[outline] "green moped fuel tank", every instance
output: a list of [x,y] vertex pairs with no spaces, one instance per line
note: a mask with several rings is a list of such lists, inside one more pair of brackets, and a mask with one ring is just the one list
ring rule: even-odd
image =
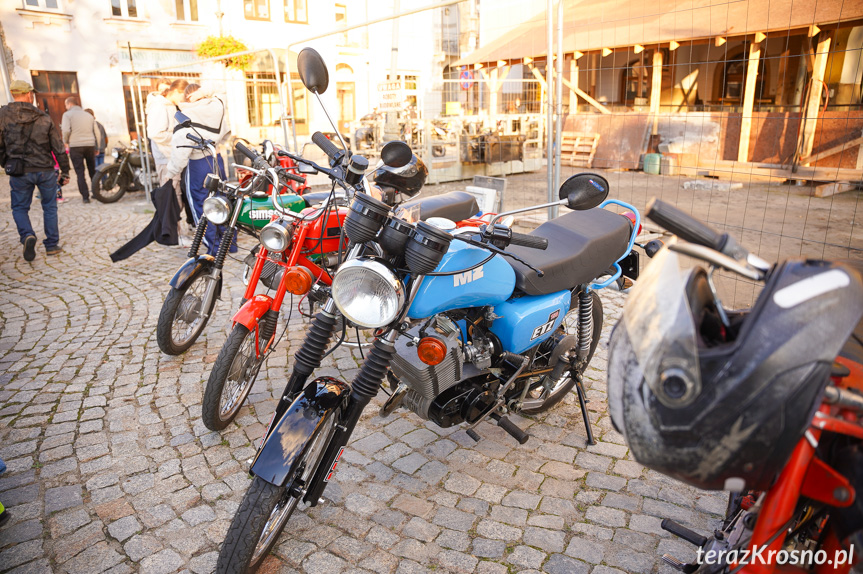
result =
[[[273,208],[272,197],[271,195],[256,197],[244,197],[241,211],[238,217],[239,224],[261,229],[269,223],[273,215],[279,213]],[[277,197],[278,205],[286,211],[299,212],[306,207],[306,203],[301,196],[293,194],[282,194]]]

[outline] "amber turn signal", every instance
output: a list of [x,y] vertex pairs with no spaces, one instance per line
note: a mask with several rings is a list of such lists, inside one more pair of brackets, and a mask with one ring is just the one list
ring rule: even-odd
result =
[[303,295],[309,292],[312,286],[314,279],[311,271],[304,267],[296,266],[288,268],[285,273],[284,279],[288,293],[289,292],[296,295]]
[[426,364],[433,366],[440,364],[445,358],[447,351],[447,346],[443,342],[436,338],[432,337],[426,337],[421,339],[417,347],[417,353],[420,360]]

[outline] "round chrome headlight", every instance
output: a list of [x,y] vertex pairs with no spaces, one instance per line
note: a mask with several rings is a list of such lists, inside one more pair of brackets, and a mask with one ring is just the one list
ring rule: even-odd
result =
[[344,316],[355,325],[366,328],[375,328],[387,325],[396,319],[405,301],[404,286],[389,266],[378,260],[359,258],[347,262],[341,265],[334,276],[332,287],[332,295],[335,303]]
[[224,197],[217,197],[208,197],[203,204],[203,215],[211,222],[218,225],[226,223],[229,219],[231,207],[229,202]]
[[115,159],[118,159],[120,155],[120,151],[119,150],[115,148],[112,152],[111,156],[112,155]]
[[292,231],[292,227],[286,222],[280,219],[267,224],[262,230],[260,234],[260,240],[262,245],[271,252],[282,252],[286,250],[291,243]]

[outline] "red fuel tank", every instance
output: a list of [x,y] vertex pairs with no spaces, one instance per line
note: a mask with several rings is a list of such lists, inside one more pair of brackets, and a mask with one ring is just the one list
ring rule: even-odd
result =
[[[302,249],[308,253],[328,253],[337,251],[343,223],[349,212],[346,207],[339,207],[337,212],[333,209],[329,209],[327,214],[313,223],[307,233]],[[304,215],[313,214],[318,210],[314,208],[308,208],[300,212]],[[345,234],[343,248],[347,246],[348,240]]]

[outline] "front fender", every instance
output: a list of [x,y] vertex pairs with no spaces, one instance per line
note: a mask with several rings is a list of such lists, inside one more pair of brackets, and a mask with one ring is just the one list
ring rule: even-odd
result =
[[256,476],[274,485],[283,486],[296,470],[296,466],[301,462],[315,431],[331,412],[341,409],[346,403],[350,393],[350,387],[345,383],[331,377],[320,377],[309,383],[315,387],[315,393],[310,399],[307,395],[312,393],[300,393],[282,417],[277,421],[272,421],[264,442],[259,449],[249,471],[251,475]]
[[[170,286],[179,290],[184,290],[200,275],[211,271],[214,265],[214,257],[208,254],[204,254],[196,257],[188,259],[177,271],[170,281]],[[217,299],[221,296],[222,280],[220,275],[215,295]]]
[[258,294],[244,304],[233,317],[233,322],[242,324],[251,331],[255,330],[260,319],[271,307],[273,299],[266,295]]

